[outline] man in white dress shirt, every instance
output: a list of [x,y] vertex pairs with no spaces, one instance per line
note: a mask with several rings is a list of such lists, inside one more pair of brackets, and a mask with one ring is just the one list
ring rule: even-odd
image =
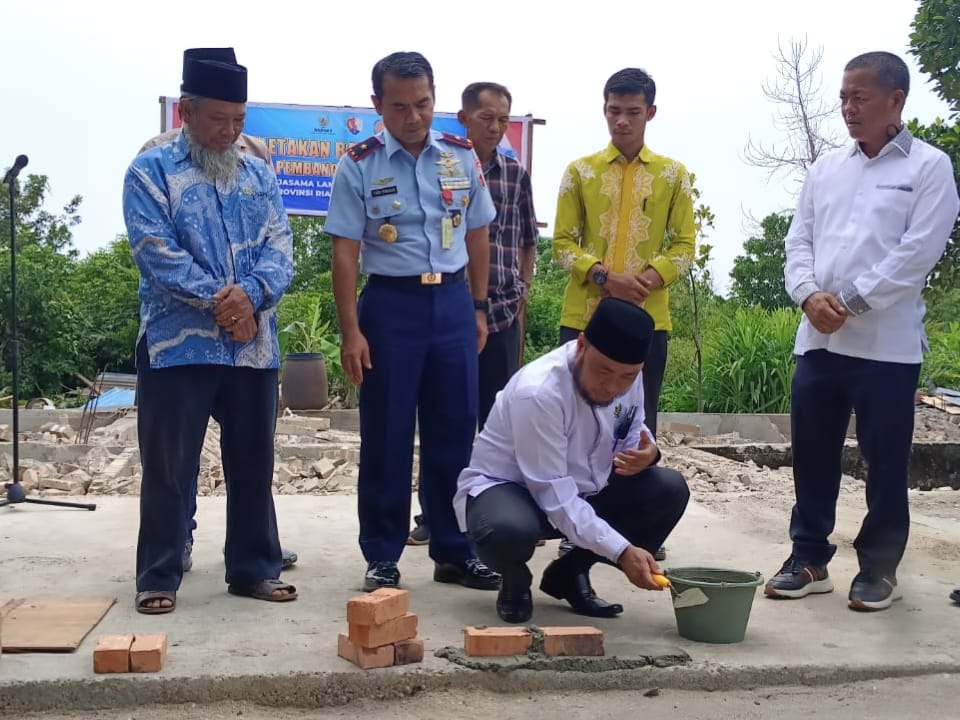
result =
[[660,570],[653,554],[681,518],[690,495],[684,478],[676,471],[655,466],[661,455],[644,421],[642,369],[653,336],[654,322],[648,313],[630,302],[605,297],[579,337],[521,368],[501,391],[474,448],[469,466],[460,473],[454,505],[460,527],[474,538],[480,559],[503,576],[497,603],[497,614],[506,622],[526,622],[532,615],[531,575],[527,564],[540,537],[569,537],[577,546],[545,569],[539,589],[551,596],[566,600],[577,614],[611,618],[623,612],[623,606],[596,598],[588,573],[597,561],[620,567],[634,586],[654,590],[661,589],[650,576]]
[[790,525],[792,554],[764,590],[773,598],[797,598],[834,589],[826,568],[837,548],[827,540],[834,529],[836,501],[841,477],[841,455],[852,410],[855,414],[858,444],[869,468],[866,483],[867,513],[854,544],[860,567],[848,593],[851,610],[883,610],[902,595],[895,576],[909,536],[908,469],[914,422],[914,399],[926,340],[923,325],[925,308],[921,295],[927,277],[943,253],[960,209],[951,161],[945,154],[910,135],[901,118],[909,87],[909,69],[898,56],[884,52],[870,52],[852,59],[845,68],[840,95],[843,116],[854,142],[821,157],[809,170],[786,241],[785,286],[804,314],[796,338],[797,365],[792,386],[791,424],[796,498]]

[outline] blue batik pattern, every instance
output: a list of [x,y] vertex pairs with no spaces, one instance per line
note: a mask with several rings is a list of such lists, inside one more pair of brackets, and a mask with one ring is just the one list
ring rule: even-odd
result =
[[[264,368],[279,368],[276,306],[291,281],[293,270],[291,231],[273,170],[260,159],[243,155],[238,175],[231,182],[209,180],[191,160],[188,141],[183,134],[136,157],[126,173],[123,190],[123,212],[133,257],[140,271],[140,338],[146,335],[151,367],[158,368],[194,364],[210,364]],[[225,330],[216,325],[213,294],[230,284],[242,285],[255,308],[259,332],[249,343],[235,342]]]

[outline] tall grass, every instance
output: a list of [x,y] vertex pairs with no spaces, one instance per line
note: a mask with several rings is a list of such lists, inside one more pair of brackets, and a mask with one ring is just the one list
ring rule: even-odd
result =
[[793,352],[796,331],[800,318],[800,310],[788,309],[766,310],[760,307],[739,308],[722,321],[707,329],[704,344],[704,409],[709,412],[740,413],[780,413],[789,411],[790,399],[790,386],[795,363]]
[[[715,315],[703,332],[703,385],[704,411],[730,413],[780,413],[789,411],[791,382],[795,363],[793,352],[795,336],[801,313],[793,309],[766,310],[759,307],[737,308],[727,305],[723,314]],[[695,348],[693,340],[676,336],[670,340],[667,368],[661,396],[661,410],[674,412],[697,411],[697,386]]]
[[925,356],[920,379],[921,387],[925,385],[927,380],[940,387],[960,390],[960,322],[953,322],[929,323],[927,328],[930,351]]
[[668,348],[667,362],[660,399],[659,410],[663,412],[697,412],[697,371],[695,342],[689,337],[671,337]]

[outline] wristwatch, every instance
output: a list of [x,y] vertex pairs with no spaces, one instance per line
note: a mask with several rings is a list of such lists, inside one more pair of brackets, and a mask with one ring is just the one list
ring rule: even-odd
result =
[[490,302],[488,298],[482,299],[473,299],[474,309],[477,310],[481,310],[485,312],[489,312],[490,308]]
[[607,282],[608,276],[608,271],[603,266],[599,266],[594,272],[593,277],[593,282],[597,285],[601,287]]

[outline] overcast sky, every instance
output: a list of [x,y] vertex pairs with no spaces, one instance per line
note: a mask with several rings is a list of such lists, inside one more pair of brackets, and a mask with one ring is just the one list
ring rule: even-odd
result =
[[783,139],[771,123],[776,108],[764,98],[760,87],[776,73],[772,57],[779,43],[806,36],[811,46],[823,46],[823,91],[829,100],[837,96],[844,63],[859,52],[882,49],[901,54],[911,67],[913,85],[905,116],[927,122],[948,113],[906,52],[916,0],[741,0],[735,3],[700,0],[655,3],[600,0],[569,2],[455,3],[370,0],[364,4],[291,0],[221,3],[175,0],[150,5],[32,0],[4,4],[4,37],[0,50],[0,167],[6,168],[20,152],[31,158],[26,172],[49,176],[52,208],[81,193],[83,222],[75,231],[75,244],[84,254],[102,246],[124,230],[121,209],[121,179],[135,151],[160,129],[159,95],[178,95],[184,47],[232,45],[249,71],[249,100],[260,102],[370,107],[370,70],[376,59],[396,50],[420,50],[434,66],[438,111],[457,111],[461,89],[472,81],[491,80],[507,84],[514,96],[513,114],[531,113],[548,124],[535,129],[532,177],[538,216],[552,227],[556,193],[565,164],[603,147],[609,142],[602,112],[602,86],[609,75],[626,66],[644,67],[656,79],[658,114],[647,130],[648,147],[686,163],[716,216],[712,270],[721,288],[750,228],[747,218],[791,207],[796,187],[785,175],[774,176],[744,163],[743,149],[749,135],[768,143]]

